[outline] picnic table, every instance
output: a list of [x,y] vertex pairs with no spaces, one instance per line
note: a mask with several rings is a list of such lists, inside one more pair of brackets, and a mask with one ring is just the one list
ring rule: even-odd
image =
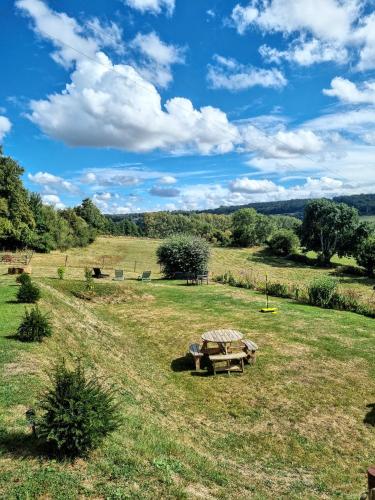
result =
[[203,346],[202,350],[206,349],[209,343],[215,343],[219,345],[222,349],[224,354],[228,354],[228,346],[233,342],[237,342],[243,339],[243,334],[237,330],[225,329],[221,329],[215,330],[205,332],[202,336]]

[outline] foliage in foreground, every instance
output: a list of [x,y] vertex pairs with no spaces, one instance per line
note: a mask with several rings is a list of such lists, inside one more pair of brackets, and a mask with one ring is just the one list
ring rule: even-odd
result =
[[366,239],[361,242],[359,246],[357,251],[356,256],[357,263],[365,269],[369,277],[373,277],[375,273],[375,234],[370,236]]
[[17,276],[16,281],[18,283],[22,285],[26,283],[32,282],[31,281],[31,276],[28,274],[24,272]]
[[17,300],[22,303],[35,303],[39,300],[41,296],[41,292],[39,286],[34,283],[30,280],[31,281],[26,281],[22,283],[17,293]]
[[115,430],[119,424],[118,408],[114,401],[113,393],[101,385],[97,378],[87,375],[79,361],[71,371],[66,365],[64,361],[55,366],[51,377],[52,385],[42,397],[39,405],[43,413],[37,420],[36,431],[38,438],[47,444],[53,453],[63,456],[73,458],[87,455],[89,451],[97,447],[107,435]]
[[308,289],[308,293],[309,303],[316,306],[325,308],[329,308],[332,306],[333,300],[337,291],[337,282],[332,278],[327,276],[323,276],[316,279],[309,285]]
[[37,306],[29,311],[26,310],[22,321],[17,331],[17,337],[20,341],[29,342],[40,342],[46,337],[50,337],[52,334],[52,327],[50,322],[48,316],[42,313]]
[[165,276],[169,278],[173,277],[178,273],[185,273],[202,274],[207,272],[210,255],[210,248],[208,242],[199,237],[187,235],[176,235],[165,241],[161,244],[157,250],[158,263],[162,266],[162,270]]

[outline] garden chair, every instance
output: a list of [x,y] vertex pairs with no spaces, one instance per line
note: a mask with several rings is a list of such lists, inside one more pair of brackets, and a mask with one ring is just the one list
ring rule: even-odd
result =
[[115,270],[115,275],[113,280],[116,281],[123,281],[125,278],[124,271],[122,270]]
[[145,271],[142,273],[143,274],[138,276],[138,280],[144,282],[151,282],[151,271]]

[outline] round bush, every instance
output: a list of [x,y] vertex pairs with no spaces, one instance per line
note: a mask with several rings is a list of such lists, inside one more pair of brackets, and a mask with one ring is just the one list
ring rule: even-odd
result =
[[31,281],[31,276],[28,274],[23,272],[16,278],[16,282],[21,284],[22,285],[26,283],[30,283]]
[[335,298],[337,289],[337,281],[327,276],[315,279],[309,286],[308,291],[309,303],[313,305],[325,308],[331,307]]
[[268,245],[270,249],[274,254],[282,256],[286,256],[293,253],[297,251],[300,245],[299,239],[297,235],[291,230],[287,229],[282,229],[275,232],[268,242]]
[[37,436],[50,447],[51,451],[60,455],[73,458],[86,455],[92,449],[98,446],[106,435],[115,430],[119,424],[118,410],[111,391],[103,388],[96,378],[87,376],[79,362],[72,371],[62,362],[55,367],[51,375],[52,386],[42,397],[39,405],[44,413],[37,419],[36,428]]
[[40,298],[41,294],[40,288],[30,280],[30,281],[21,284],[21,286],[18,290],[17,295],[17,300],[22,303],[33,303],[37,302]]
[[205,274],[208,270],[208,265],[210,254],[210,248],[208,242],[199,237],[187,235],[176,235],[163,242],[157,250],[158,263],[162,266],[163,273],[167,278],[172,278],[178,273]]
[[26,311],[23,319],[17,331],[17,338],[22,341],[27,342],[33,342],[37,341],[40,342],[44,339],[42,338],[51,336],[52,332],[52,328],[49,320],[47,315],[43,315],[37,306],[30,311]]

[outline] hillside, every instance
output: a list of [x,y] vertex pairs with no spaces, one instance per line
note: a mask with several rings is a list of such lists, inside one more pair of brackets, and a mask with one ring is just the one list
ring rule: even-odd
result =
[[[246,205],[221,207],[204,211],[205,213],[220,214],[229,214],[241,208],[253,208],[259,212],[266,215],[292,215],[299,218],[302,218],[304,209],[306,205],[312,199],[292,199],[292,200],[252,203]],[[361,216],[368,216],[375,215],[375,194],[368,194],[366,195],[361,194],[357,195],[334,197],[333,200],[338,203],[345,203],[358,209]]]

